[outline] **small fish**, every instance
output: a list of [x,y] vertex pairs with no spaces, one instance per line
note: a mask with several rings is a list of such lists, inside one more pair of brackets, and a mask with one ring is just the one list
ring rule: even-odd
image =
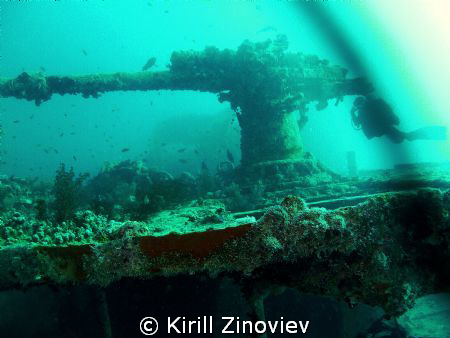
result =
[[194,153],[197,155],[199,155],[199,151],[196,149],[195,148]]
[[165,143],[161,143],[161,146],[164,147],[168,144]]
[[58,154],[60,152],[56,149],[53,149],[55,154]]
[[21,120],[14,120],[13,123],[17,123],[16,124],[21,122],[19,121]]
[[180,162],[184,164],[186,164],[188,161],[185,159],[179,159],[179,163]]
[[29,119],[33,119],[34,118],[34,114],[32,114],[29,118]]
[[145,71],[151,68],[156,62],[156,57],[152,57],[148,59],[148,60],[142,68],[142,71]]
[[179,153],[182,153],[186,151],[186,148],[181,148],[180,150],[179,148],[177,152]]
[[85,49],[82,49],[82,54],[83,52],[84,56],[87,56],[87,53]]
[[61,137],[65,136],[64,135],[64,133],[62,133],[58,136]]
[[64,117],[67,117],[67,113],[64,113]]
[[75,155],[73,155],[73,158],[76,162],[77,160],[77,159]]
[[43,66],[39,66],[41,67],[39,68],[41,72],[45,72],[46,70]]
[[235,163],[233,154],[231,152],[228,148],[227,151],[227,158],[230,162]]
[[122,151],[120,152],[124,153],[129,151],[131,149],[127,148],[124,148],[120,150]]

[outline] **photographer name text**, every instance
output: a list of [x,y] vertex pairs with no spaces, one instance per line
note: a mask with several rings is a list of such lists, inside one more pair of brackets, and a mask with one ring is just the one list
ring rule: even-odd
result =
[[[297,321],[291,320],[287,321],[282,317],[277,320],[262,320],[256,321],[242,320],[238,317],[220,317],[220,323],[215,324],[213,316],[204,316],[191,319],[182,316],[178,317],[167,317],[167,333],[178,334],[212,334],[214,330],[220,329],[222,334],[250,334],[255,333],[259,334],[268,333],[282,333],[295,334],[299,333],[306,334],[309,325],[309,321]],[[152,317],[146,317],[141,322],[141,333],[148,335],[152,335],[156,333],[158,326],[157,320]]]

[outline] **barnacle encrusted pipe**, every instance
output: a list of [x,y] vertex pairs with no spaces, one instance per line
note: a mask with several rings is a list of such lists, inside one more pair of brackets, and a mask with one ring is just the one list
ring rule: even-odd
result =
[[286,37],[280,36],[275,40],[256,43],[245,41],[235,50],[220,50],[214,47],[208,47],[201,51],[177,51],[172,53],[168,71],[106,74],[96,74],[80,76],[46,76],[40,73],[33,75],[24,73],[13,79],[0,79],[0,96],[32,100],[38,105],[47,100],[54,94],[81,94],[85,97],[97,97],[103,93],[114,91],[188,90],[216,93],[220,102],[229,102],[232,109],[236,112],[242,133],[242,164],[247,166],[267,161],[299,159],[304,155],[296,119],[293,113],[298,110],[305,111],[307,102],[318,101],[318,108],[326,108],[328,100],[335,98],[337,103],[346,95],[365,95],[373,89],[364,79],[346,79],[346,70],[316,56],[287,52],[288,44]]
[[[15,78],[0,78],[0,96],[34,101],[38,105],[50,99],[53,94],[81,94],[85,97],[98,97],[103,93],[113,91],[189,90],[220,93],[219,100],[229,101],[234,109],[245,107],[253,98],[270,99],[271,103],[282,106],[283,111],[290,111],[312,101],[321,101],[348,95],[363,95],[372,91],[371,85],[363,78],[345,79],[345,69],[337,66],[328,66],[327,60],[321,60],[316,57],[299,54],[282,54],[289,62],[296,61],[298,65],[288,64],[277,66],[264,64],[264,59],[247,60],[239,52],[245,45],[253,45],[246,41],[237,51],[219,50],[211,46],[202,51],[173,52],[168,70],[152,72],[118,72],[109,74],[67,75],[60,76],[23,72]],[[277,87],[282,81],[282,94]],[[260,74],[264,69],[273,71]],[[251,62],[261,64],[252,66]],[[247,67],[255,67],[254,71]],[[213,59],[220,58],[219,62]]]

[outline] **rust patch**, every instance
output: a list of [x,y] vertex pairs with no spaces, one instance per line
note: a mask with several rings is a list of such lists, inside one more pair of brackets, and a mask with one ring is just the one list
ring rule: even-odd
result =
[[140,249],[147,257],[158,257],[166,253],[179,253],[192,255],[196,258],[204,258],[221,248],[225,242],[231,239],[242,237],[252,228],[252,224],[245,224],[240,226],[218,230],[214,230],[203,232],[199,232],[184,234],[171,234],[159,237],[148,236],[140,237],[139,240]]

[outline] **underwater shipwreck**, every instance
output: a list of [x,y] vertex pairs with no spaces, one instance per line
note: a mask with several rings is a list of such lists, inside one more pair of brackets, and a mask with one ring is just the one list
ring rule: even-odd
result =
[[[248,317],[257,320],[265,318],[264,299],[286,288],[298,290],[302,294],[330,297],[352,307],[359,303],[382,308],[385,318],[397,318],[410,309],[421,296],[450,291],[450,171],[448,167],[436,165],[405,165],[389,170],[374,171],[356,176],[339,175],[323,166],[312,154],[304,151],[297,121],[293,112],[306,112],[308,103],[315,102],[318,109],[326,109],[328,104],[338,104],[347,95],[369,95],[374,88],[365,78],[348,78],[346,69],[313,55],[289,52],[287,40],[281,37],[272,41],[254,43],[245,40],[236,50],[209,47],[201,51],[173,51],[168,70],[74,76],[57,76],[23,73],[15,78],[0,80],[0,96],[34,101],[36,105],[43,105],[55,95],[79,95],[96,98],[107,92],[122,91],[202,91],[216,94],[219,102],[228,102],[235,113],[241,130],[241,162],[237,167],[230,161],[223,161],[215,174],[204,167],[199,175],[184,173],[176,177],[167,172],[152,169],[137,161],[125,161],[106,168],[93,177],[78,175],[62,164],[53,182],[46,185],[29,179],[2,177],[0,181],[1,214],[0,219],[0,286],[2,290],[25,289],[38,285],[84,285],[94,288],[104,337],[113,337],[108,311],[108,297],[102,290],[110,285],[119,285],[124,280],[142,289],[154,279],[163,285],[169,280],[206,278],[205,285],[219,278],[228,278],[239,287],[243,301],[248,305]],[[158,293],[156,286],[152,284],[153,292]]]

